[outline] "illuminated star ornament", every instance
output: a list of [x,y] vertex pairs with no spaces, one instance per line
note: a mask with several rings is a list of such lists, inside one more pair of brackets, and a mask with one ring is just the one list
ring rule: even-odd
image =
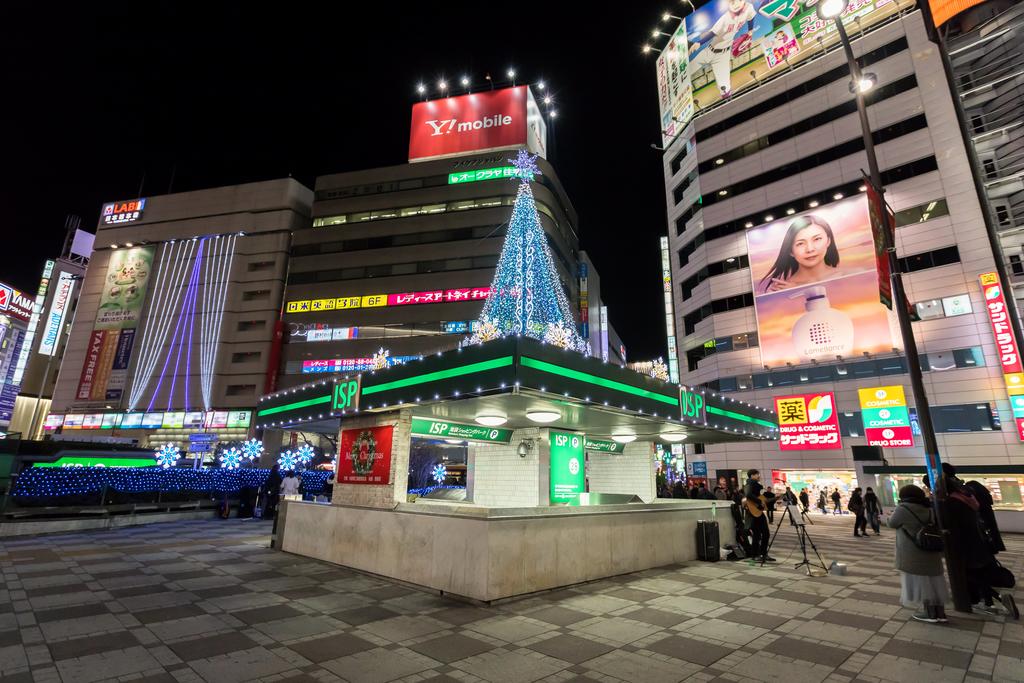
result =
[[297,461],[296,454],[290,450],[286,450],[279,456],[278,463],[281,469],[288,471],[295,469]]
[[309,464],[315,455],[315,452],[313,448],[307,444],[304,444],[299,447],[295,453],[296,458],[305,466]]
[[443,483],[446,477],[446,469],[444,465],[439,463],[432,469],[432,478],[439,484]]
[[508,160],[516,170],[516,177],[520,178],[522,183],[529,182],[533,180],[536,175],[542,175],[542,174],[536,162],[537,155],[532,155],[524,150],[519,150],[515,159]]
[[254,438],[247,441],[242,444],[242,455],[252,461],[254,461],[260,458],[264,451],[264,448],[262,442]]
[[241,467],[242,452],[235,447],[231,447],[222,451],[220,458],[222,467],[226,469],[237,469]]
[[159,466],[165,469],[172,467],[177,463],[180,455],[180,449],[176,445],[168,443],[155,452],[156,461]]

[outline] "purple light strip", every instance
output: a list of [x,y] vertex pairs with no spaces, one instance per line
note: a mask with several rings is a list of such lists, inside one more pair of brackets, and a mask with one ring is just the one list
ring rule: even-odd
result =
[[[179,333],[183,331],[184,313],[187,307],[185,303],[188,297],[188,293],[192,287],[191,276],[190,281],[184,297],[182,307],[179,312],[174,331],[160,375],[158,382],[147,408],[147,412],[152,411],[156,398],[158,395],[168,368],[171,355],[178,337]],[[172,394],[173,392],[173,383],[172,385]],[[195,272],[193,269],[193,277]]]
[[[201,261],[205,237],[199,243],[188,287],[184,298],[182,312],[189,317],[189,328],[191,326],[194,304],[197,295],[199,267]],[[185,335],[185,326],[183,325],[180,339],[178,343],[178,348],[169,396],[167,410],[170,411],[173,404],[173,396],[175,392],[177,376],[178,377]],[[186,375],[183,389],[187,406],[189,382]]]
[[200,243],[195,268],[195,287],[193,291],[191,310],[189,318],[189,337],[187,353],[184,397],[185,411],[188,412],[190,408],[189,398],[189,394],[191,374],[191,355],[193,339],[193,330],[196,308],[196,304],[198,297],[198,285],[200,268],[200,264],[202,260],[206,238],[203,238]]

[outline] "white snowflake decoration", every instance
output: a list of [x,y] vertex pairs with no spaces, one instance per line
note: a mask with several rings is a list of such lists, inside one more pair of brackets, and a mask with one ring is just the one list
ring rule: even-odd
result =
[[446,469],[444,465],[439,463],[432,469],[432,479],[439,484],[443,483],[447,475]]
[[548,323],[543,336],[543,341],[561,348],[575,349],[575,343],[573,331],[569,328],[562,324]]
[[296,466],[297,460],[296,454],[290,450],[286,450],[279,456],[278,463],[281,469],[287,471],[294,470]]
[[371,369],[375,370],[379,370],[387,368],[392,364],[392,360],[390,357],[390,351],[381,347],[373,356],[371,362]]
[[251,461],[254,461],[260,458],[264,451],[264,448],[262,442],[254,438],[243,443],[241,449],[243,456],[247,458]]
[[486,342],[502,337],[503,335],[497,319],[485,319],[479,323],[475,332],[465,340],[467,344],[478,344]]
[[668,366],[660,356],[659,358],[654,361],[650,372],[651,376],[662,381],[669,381],[669,373]]
[[165,469],[172,467],[176,464],[180,456],[180,449],[175,444],[167,443],[155,452],[156,461],[159,466]]
[[241,467],[242,453],[237,447],[232,447],[222,451],[220,457],[222,468],[232,470],[237,469]]
[[315,452],[313,448],[307,444],[304,444],[299,447],[295,453],[296,458],[305,466],[309,464],[315,455]]

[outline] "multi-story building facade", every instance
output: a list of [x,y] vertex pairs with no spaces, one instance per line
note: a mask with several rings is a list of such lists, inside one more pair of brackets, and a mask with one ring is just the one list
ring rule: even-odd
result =
[[[842,435],[842,448],[781,450],[778,442],[686,447],[688,460],[707,461],[708,472],[759,469],[789,483],[846,488],[854,479],[871,484],[860,462],[866,440],[857,389],[893,385],[906,386],[912,424],[916,422],[895,316],[888,314],[888,336],[882,329],[875,352],[766,363],[758,335],[777,321],[755,315],[754,299],[760,284],[752,282],[747,233],[758,226],[864,193],[867,165],[846,59],[833,37],[831,47],[701,111],[668,144],[664,155],[675,321],[682,383],[768,407],[778,396],[833,392]],[[907,293],[919,321],[913,323],[942,458],[961,466],[975,466],[1007,503],[1020,502],[1020,480],[1015,473],[1024,459],[978,277],[993,270],[994,260],[938,46],[930,40],[920,11],[907,7],[874,25],[849,22],[854,52],[863,67],[878,79],[866,98],[888,205],[895,211],[897,249]],[[912,448],[885,448],[869,471],[893,474],[892,483],[923,474],[922,438],[916,434]]]
[[85,438],[96,435],[126,437],[145,445],[176,443],[185,451],[191,434],[207,431],[226,441],[247,436],[257,396],[266,390],[277,367],[280,314],[292,235],[308,231],[312,192],[294,179],[279,179],[105,204],[98,224],[93,255],[84,280],[45,425],[48,433],[61,432]]

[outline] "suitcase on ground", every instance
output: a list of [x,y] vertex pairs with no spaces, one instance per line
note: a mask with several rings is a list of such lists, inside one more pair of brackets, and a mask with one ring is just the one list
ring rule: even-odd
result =
[[705,561],[716,562],[720,560],[719,543],[719,526],[716,521],[708,520],[699,520],[696,527],[697,545],[697,555],[699,560]]

